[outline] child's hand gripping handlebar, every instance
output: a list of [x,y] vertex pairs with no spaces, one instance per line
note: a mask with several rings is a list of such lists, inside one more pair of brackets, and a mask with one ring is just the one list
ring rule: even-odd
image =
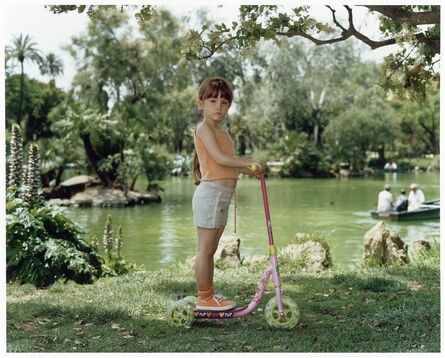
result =
[[256,164],[253,164],[248,167],[254,174],[255,174],[259,177],[260,174],[263,173],[263,168],[260,166]]

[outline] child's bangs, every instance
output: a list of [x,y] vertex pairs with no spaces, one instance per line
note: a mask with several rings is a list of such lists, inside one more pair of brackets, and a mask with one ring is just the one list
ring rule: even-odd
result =
[[207,87],[204,92],[202,99],[203,100],[210,98],[217,98],[220,92],[222,98],[223,98],[227,99],[231,104],[233,97],[233,95],[231,90],[225,82],[221,80],[214,80],[210,81]]

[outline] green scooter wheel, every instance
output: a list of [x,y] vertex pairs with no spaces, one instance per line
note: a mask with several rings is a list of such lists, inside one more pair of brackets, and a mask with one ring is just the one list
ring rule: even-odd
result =
[[265,316],[266,320],[271,327],[274,327],[288,329],[295,327],[299,320],[300,316],[300,311],[298,306],[293,299],[287,296],[282,296],[282,301],[284,313],[286,319],[281,321],[276,298],[276,297],[271,298],[266,306],[265,311]]
[[176,327],[181,327],[190,328],[193,322],[194,318],[193,308],[190,304],[183,300],[179,300],[170,304],[167,311],[167,321],[169,325]]
[[186,302],[192,306],[192,308],[196,306],[197,301],[197,297],[193,296],[187,296],[181,299]]

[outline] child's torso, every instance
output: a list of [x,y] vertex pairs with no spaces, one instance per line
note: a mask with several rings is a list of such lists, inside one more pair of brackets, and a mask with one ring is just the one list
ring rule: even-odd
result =
[[[235,187],[238,176],[238,172],[237,168],[223,166],[215,162],[207,151],[201,140],[195,135],[194,142],[200,165],[201,176],[202,176],[201,180],[214,181],[226,186]],[[219,147],[223,153],[233,156],[235,153],[233,142],[226,129],[222,129],[220,130],[214,130],[215,136]]]

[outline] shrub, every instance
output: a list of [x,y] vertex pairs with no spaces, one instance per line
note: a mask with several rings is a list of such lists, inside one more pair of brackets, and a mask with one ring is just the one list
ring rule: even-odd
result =
[[21,156],[22,152],[20,127],[13,127],[14,135],[11,140],[10,171],[10,178],[6,198],[6,243],[7,281],[18,280],[23,283],[30,283],[38,287],[45,287],[53,283],[60,278],[71,279],[79,283],[90,283],[102,274],[101,258],[83,239],[84,234],[80,227],[62,213],[62,209],[47,204],[43,198],[40,180],[40,160],[39,149],[36,144],[31,144],[24,179],[19,177],[23,172]]
[[83,239],[84,234],[78,225],[64,215],[60,208],[44,204],[37,207],[29,207],[22,198],[17,197],[17,188],[9,188],[7,192],[6,217],[6,238],[7,281],[18,280],[22,283],[30,283],[38,287],[45,287],[50,285],[60,278],[71,279],[78,283],[90,283],[102,273],[101,258],[96,253]]
[[[138,270],[137,265],[129,262],[122,257],[121,250],[123,243],[122,227],[119,225],[117,234],[115,236],[112,224],[112,220],[111,215],[108,215],[107,221],[105,225],[102,243],[103,243],[104,252],[106,253],[103,266],[103,276],[117,276],[133,272]],[[92,237],[91,244],[98,249],[99,243],[96,237]]]

